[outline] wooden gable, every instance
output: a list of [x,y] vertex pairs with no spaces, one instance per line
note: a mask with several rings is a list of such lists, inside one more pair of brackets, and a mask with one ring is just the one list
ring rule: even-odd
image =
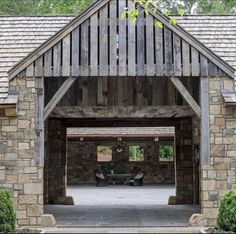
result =
[[[135,6],[133,0],[105,0],[97,2],[79,16],[68,25],[13,68],[9,72],[10,79],[26,69],[26,76],[44,77],[113,76],[174,76],[178,77],[199,76],[207,76],[228,75],[233,77],[234,69],[222,60],[211,51],[190,35],[179,26],[170,25],[167,18],[160,13],[140,14],[136,23],[133,23],[127,18],[123,21],[120,16],[126,7],[133,10]],[[155,21],[159,20],[164,24],[163,29],[154,26]]]

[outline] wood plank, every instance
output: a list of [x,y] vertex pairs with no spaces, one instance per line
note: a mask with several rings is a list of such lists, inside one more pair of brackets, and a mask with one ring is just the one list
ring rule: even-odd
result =
[[181,41],[180,37],[175,34],[173,34],[173,41],[174,57],[174,75],[177,76],[181,76],[182,74],[181,57]]
[[63,39],[62,44],[63,48],[62,46],[63,51],[62,54],[63,54],[62,61],[62,76],[66,76],[64,77],[70,76],[70,69],[71,71],[70,66],[70,34],[68,35]]
[[190,49],[189,45],[186,41],[182,40],[182,49],[183,59],[182,57],[183,63],[183,76],[190,76],[191,71],[190,70]]
[[43,167],[44,163],[44,144],[45,146],[44,137],[44,122],[43,118],[44,104],[44,78],[40,77],[42,78],[36,78],[37,97],[36,108],[36,151],[36,165],[42,167]]
[[123,1],[118,1],[119,3],[119,45],[119,76],[126,76],[127,74],[127,67],[126,60],[127,56],[126,43],[126,26],[127,20],[126,18],[122,20],[121,18],[121,14],[125,11],[126,5],[126,1],[121,0]]
[[82,94],[82,104],[83,108],[84,106],[88,106],[88,97],[89,99],[88,94],[88,81],[89,77],[82,77],[82,91],[83,89]]
[[80,41],[80,28],[78,27],[72,31],[72,54],[71,59],[72,57],[72,62],[71,75],[74,76],[79,76],[80,74],[79,60],[80,48],[79,49]]
[[208,77],[201,77],[200,80],[200,92],[201,112],[201,141],[200,150],[201,164],[202,166],[209,165],[210,165],[210,136],[209,117],[209,86]]
[[61,42],[57,43],[53,48],[53,76],[58,77],[61,75]]
[[208,76],[208,60],[205,56],[201,54],[200,57],[200,67],[201,75],[202,77],[207,76]]
[[157,89],[161,86],[160,85],[158,81],[160,81],[160,79],[156,77],[153,78],[152,87],[152,106],[154,106],[161,105],[159,101],[159,97],[160,93],[158,92],[159,90]]
[[117,9],[116,2],[117,1],[113,0],[111,1],[110,2],[110,26],[109,24],[110,33],[109,37],[110,37],[109,43],[110,49],[109,47],[110,59],[110,67],[109,72],[110,76],[116,76],[117,74]]
[[103,81],[102,77],[99,77],[97,80],[97,105],[100,106],[104,105],[103,92]]
[[156,75],[159,76],[163,76],[164,72],[164,68],[163,55],[163,29],[159,28],[160,27],[155,27],[155,35],[156,51]]
[[104,105],[106,105],[107,107],[108,103],[108,78],[106,77],[102,77],[102,83],[103,81],[102,86],[103,101],[104,99],[103,104]]
[[192,72],[192,76],[198,76],[200,75],[200,71],[199,56],[199,52],[193,47],[191,47],[191,62],[192,60],[191,66]]
[[173,71],[172,56],[172,38],[171,34],[172,34],[171,30],[167,27],[164,27],[164,38],[165,42],[164,40],[165,46],[165,75],[167,76],[171,76],[173,75]]
[[134,93],[133,81],[134,77],[129,77],[125,78],[127,79],[127,106],[133,106],[133,91]]
[[91,76],[97,76],[98,74],[98,13],[95,13],[92,17],[91,15],[90,24],[90,60],[90,72]]
[[30,64],[26,69],[26,77],[33,77],[34,75],[34,63]]
[[44,55],[44,75],[45,77],[49,77],[52,76],[52,49],[48,50]]
[[100,29],[99,34],[100,40],[99,44],[100,52],[99,51],[100,60],[99,58],[100,64],[99,68],[100,74],[99,72],[100,76],[107,76],[108,74],[108,7],[106,4],[100,11]]
[[112,106],[117,106],[118,104],[118,78],[116,77],[112,77]]
[[180,94],[190,106],[198,117],[201,118],[201,109],[197,103],[185,87],[179,79],[175,77],[171,77],[170,79],[176,88],[178,90]]
[[35,77],[39,77],[43,76],[43,61],[42,56],[38,58],[35,62]]
[[81,76],[88,76],[89,74],[89,68],[88,64],[89,60],[88,50],[89,34],[89,22],[87,19],[81,26]]
[[137,19],[137,75],[140,76],[144,76],[145,74],[145,65],[144,67],[145,59],[145,42],[144,33],[145,35],[144,28],[144,16],[143,12],[141,13],[140,13]]
[[[136,76],[136,40],[136,23],[132,22],[129,18],[128,23],[128,76]],[[128,7],[130,10],[134,10],[135,9],[135,5],[133,1],[128,1]]]
[[54,108],[59,102],[75,81],[77,79],[73,77],[68,77],[64,82],[51,99],[47,105],[44,109],[44,115],[43,117],[44,121],[46,120]]
[[208,75],[211,76],[215,77],[216,76],[218,75],[218,69],[216,65],[210,61],[209,62],[209,71]]
[[154,55],[154,20],[152,15],[147,15],[146,18],[146,47],[147,65],[147,76],[154,76],[155,72]]

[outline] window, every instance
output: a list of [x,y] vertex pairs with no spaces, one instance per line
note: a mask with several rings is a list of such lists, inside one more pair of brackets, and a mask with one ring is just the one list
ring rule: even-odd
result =
[[144,161],[144,151],[143,147],[137,146],[129,146],[129,161]]
[[173,145],[161,144],[160,142],[159,151],[159,161],[174,161],[174,149]]
[[112,147],[110,146],[97,146],[97,161],[100,162],[108,162],[112,161]]

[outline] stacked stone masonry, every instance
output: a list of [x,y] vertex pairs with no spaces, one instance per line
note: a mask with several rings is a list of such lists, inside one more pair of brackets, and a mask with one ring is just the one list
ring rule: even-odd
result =
[[17,212],[18,225],[29,226],[37,226],[41,225],[41,217],[43,213],[43,171],[41,167],[36,166],[36,149],[35,114],[35,105],[36,95],[35,82],[34,78],[23,78],[19,79],[15,79],[11,81],[11,89],[19,92],[19,100],[18,104],[17,117],[6,118],[2,117],[0,119],[0,186],[12,190],[14,206]]
[[235,175],[236,163],[236,108],[231,106],[225,106],[222,95],[221,90],[226,89],[233,90],[233,79],[222,77],[217,77],[215,78],[209,78],[209,96],[210,114],[209,118],[210,124],[210,140],[211,146],[210,150],[211,154],[211,162],[210,166],[203,166],[201,173],[201,194],[202,200],[201,205],[203,216],[204,214],[205,225],[210,226],[214,226],[216,223],[216,219],[218,211],[219,201],[228,190],[232,189],[236,189],[236,179]]

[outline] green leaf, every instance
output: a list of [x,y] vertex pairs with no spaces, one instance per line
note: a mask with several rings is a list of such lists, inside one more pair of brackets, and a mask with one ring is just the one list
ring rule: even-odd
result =
[[163,24],[159,21],[156,21],[154,24],[156,27],[163,28]]
[[121,13],[121,19],[124,20],[126,18],[127,12],[128,11],[125,11]]
[[163,13],[163,15],[167,16],[167,17],[172,13],[168,10],[164,10]]
[[181,17],[182,16],[185,14],[185,10],[181,8],[179,10],[178,8],[178,13]]
[[177,22],[176,18],[171,17],[170,20],[170,24],[175,25],[177,24]]

